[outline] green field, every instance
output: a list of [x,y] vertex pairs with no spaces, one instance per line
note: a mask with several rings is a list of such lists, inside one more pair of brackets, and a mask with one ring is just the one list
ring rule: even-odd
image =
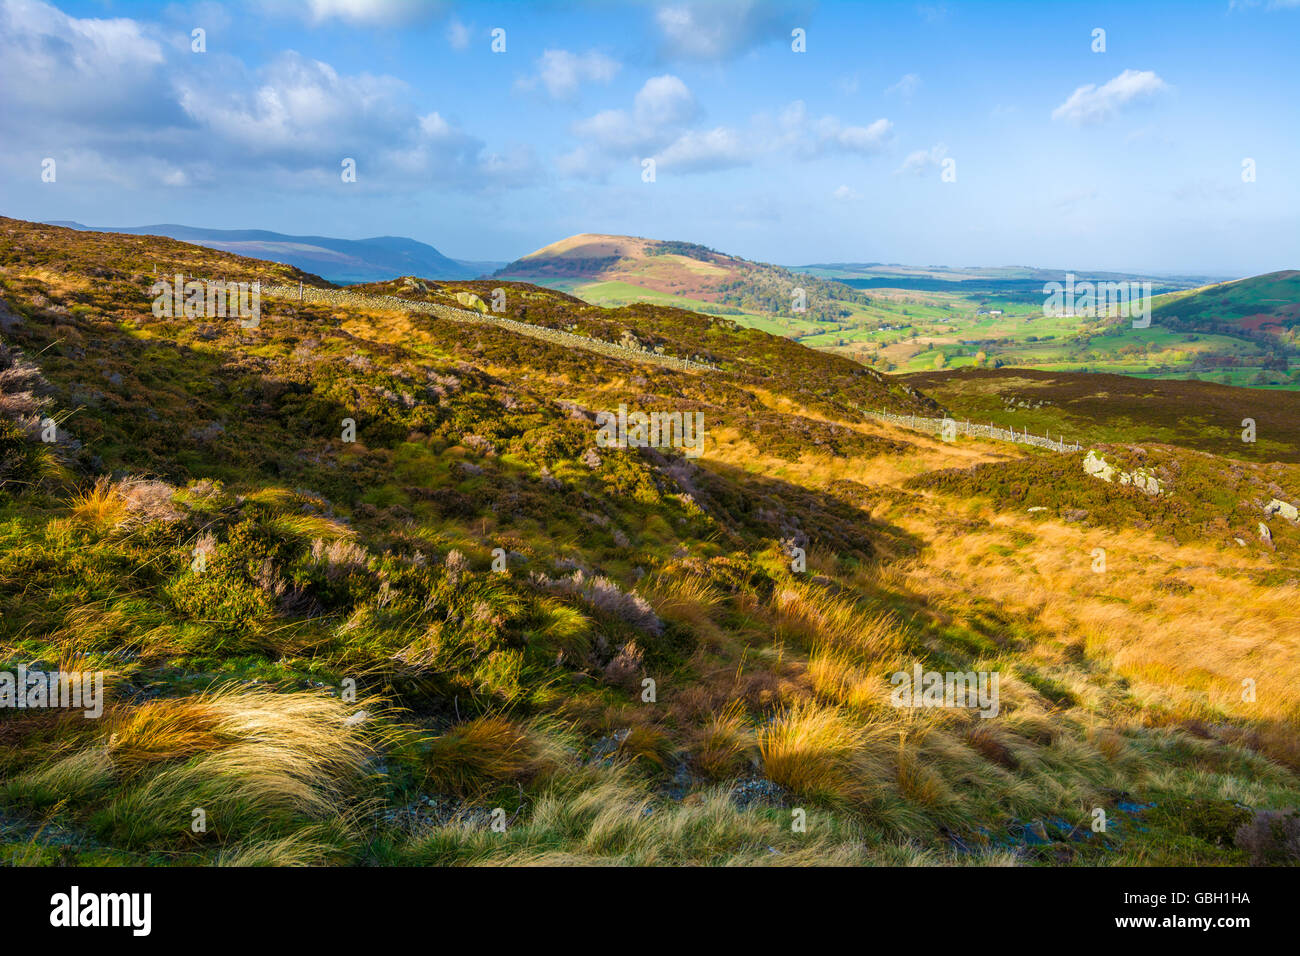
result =
[[[1201,303],[1194,289],[1157,296],[1152,327],[1135,329],[1126,317],[1044,316],[1041,302],[1021,292],[998,295],[905,289],[870,289],[870,305],[835,301],[846,314],[833,320],[749,312],[617,281],[592,282],[579,279],[546,279],[544,284],[608,308],[639,302],[675,306],[709,314],[724,314],[744,326],[781,335],[807,346],[838,353],[884,372],[913,373],[969,367],[1011,367],[1058,371],[1106,372],[1153,379],[1200,379],[1224,384],[1273,389],[1300,389],[1300,358],[1294,355],[1286,371],[1279,367],[1277,347],[1258,337],[1160,326],[1159,317],[1188,302]],[[1241,290],[1237,311],[1264,306]],[[833,277],[834,269],[810,270]]]

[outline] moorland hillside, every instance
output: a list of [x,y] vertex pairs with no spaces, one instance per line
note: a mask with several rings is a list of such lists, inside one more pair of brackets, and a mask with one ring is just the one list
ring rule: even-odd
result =
[[[0,670],[102,672],[107,696],[99,718],[59,708],[0,709],[0,856],[16,863],[741,863],[1245,864],[1288,861],[1287,813],[1300,804],[1299,526],[1270,504],[1300,501],[1300,466],[1179,444],[1110,437],[1086,448],[1110,472],[1085,471],[1085,456],[960,437],[953,441],[875,420],[878,409],[937,417],[951,410],[914,385],[717,317],[646,305],[602,310],[532,284],[397,279],[346,293],[297,270],[160,238],[82,232],[0,218]],[[155,314],[153,283],[174,274],[267,284],[257,319]],[[616,447],[599,441],[598,414],[621,408],[700,416],[703,447]],[[999,675],[996,708],[898,706],[893,679],[916,670]],[[620,346],[602,351],[516,330],[491,316]],[[685,369],[648,359],[657,351],[706,361]],[[507,311],[479,310],[500,287]]]

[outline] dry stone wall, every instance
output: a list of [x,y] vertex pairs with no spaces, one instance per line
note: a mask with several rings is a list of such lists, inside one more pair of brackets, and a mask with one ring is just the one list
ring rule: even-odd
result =
[[[495,317],[464,309],[459,309],[436,303],[418,301],[392,296],[368,295],[333,289],[322,289],[304,286],[301,290],[302,302],[328,304],[357,308],[385,309],[424,313],[455,322],[493,326],[569,348],[577,348],[615,358],[646,362],[684,370],[701,371],[717,371],[716,365],[611,343],[605,341],[502,317]],[[301,293],[298,287],[279,285],[263,285],[261,295],[297,299]]]

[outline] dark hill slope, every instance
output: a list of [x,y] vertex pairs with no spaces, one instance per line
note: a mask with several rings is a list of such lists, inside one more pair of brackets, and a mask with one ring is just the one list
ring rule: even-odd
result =
[[444,255],[435,247],[410,238],[389,236],[352,240],[329,237],[289,235],[265,230],[230,230],[163,224],[134,227],[92,228],[73,222],[54,222],[49,224],[81,230],[166,237],[240,255],[284,263],[325,276],[334,282],[349,283],[370,281],[391,276],[412,273],[448,279],[474,278],[486,271],[479,265],[458,262]]
[[[904,380],[933,396],[958,416],[1041,433],[1045,430],[1076,440],[1138,443],[1153,442],[1176,444],[1226,457],[1256,461],[1300,462],[1300,393],[1286,390],[1247,389],[1200,381],[1150,380],[1110,374],[1042,371],[1016,368],[965,369],[903,375]],[[1247,418],[1255,423],[1254,443],[1241,440]]]

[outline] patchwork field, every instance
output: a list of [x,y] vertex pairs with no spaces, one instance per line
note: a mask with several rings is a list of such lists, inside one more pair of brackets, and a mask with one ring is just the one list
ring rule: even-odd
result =
[[[778,296],[729,296],[720,290],[755,284],[756,264],[706,251],[727,266],[704,269],[687,255],[647,254],[648,241],[606,236],[603,244],[574,237],[517,262],[500,273],[503,278],[523,278],[605,307],[619,307],[641,302],[727,316],[740,324],[847,357],[884,372],[917,373],[946,369],[1003,367],[1110,373],[1165,380],[1203,380],[1255,388],[1300,390],[1300,356],[1290,315],[1298,306],[1295,273],[1279,273],[1220,285],[1197,287],[1191,279],[1154,279],[1151,327],[1135,328],[1132,319],[1114,314],[1093,316],[1044,315],[1043,283],[1062,279],[1059,273],[1028,269],[977,270],[831,265],[810,266],[799,272],[760,267],[785,291]],[[787,293],[801,284],[820,283],[815,307],[795,313]],[[610,253],[607,258],[578,258],[593,249]],[[1118,281],[1131,278],[1100,274],[1093,281]]]

